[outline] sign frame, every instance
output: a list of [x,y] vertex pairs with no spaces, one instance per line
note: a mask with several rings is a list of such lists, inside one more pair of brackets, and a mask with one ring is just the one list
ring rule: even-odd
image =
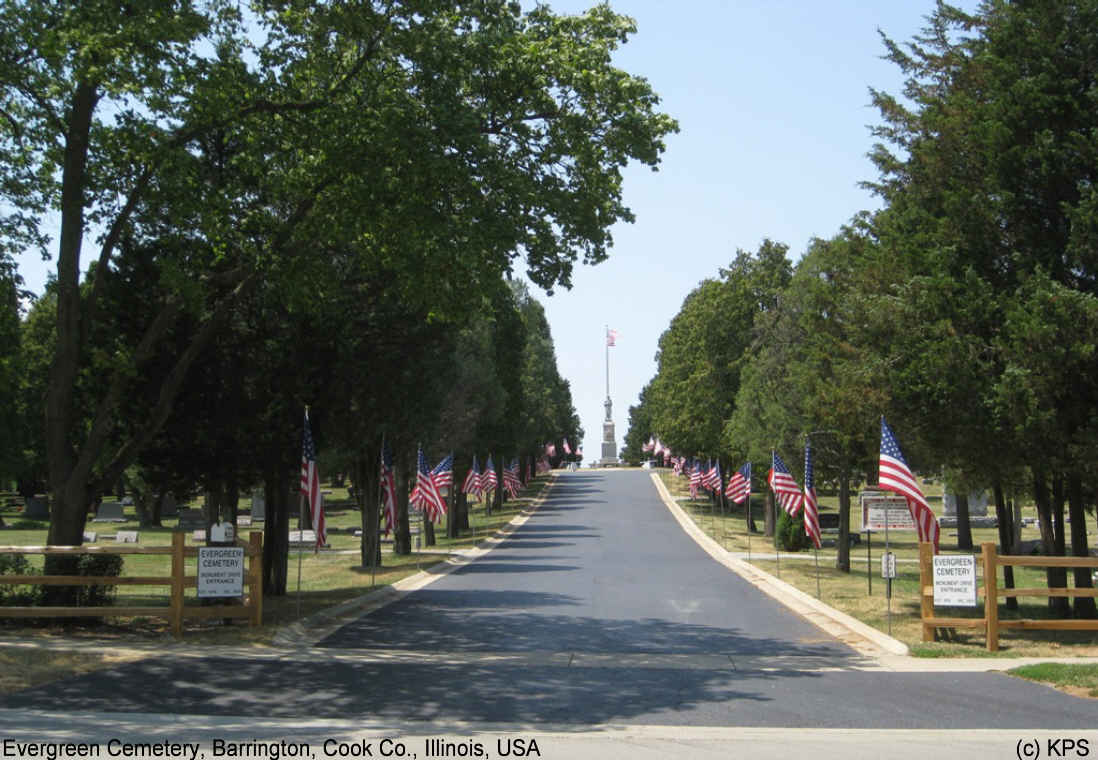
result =
[[196,579],[197,597],[202,598],[243,598],[244,561],[245,555],[243,546],[207,546],[198,548],[198,558]]

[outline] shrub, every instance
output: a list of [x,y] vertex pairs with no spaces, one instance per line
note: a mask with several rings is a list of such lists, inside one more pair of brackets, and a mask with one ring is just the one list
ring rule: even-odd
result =
[[775,534],[778,544],[783,551],[798,552],[809,547],[810,542],[804,530],[803,516],[800,512],[796,517],[790,517],[784,510],[779,508],[779,514],[775,529]]
[[[32,606],[38,603],[41,595],[39,587],[28,585],[22,586],[5,584],[0,586],[0,606]],[[17,554],[0,554],[0,575],[27,575],[33,572],[26,556]]]

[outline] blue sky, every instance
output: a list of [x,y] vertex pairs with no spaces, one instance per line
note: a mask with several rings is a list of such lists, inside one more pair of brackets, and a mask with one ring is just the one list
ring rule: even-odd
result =
[[[599,458],[605,393],[603,325],[618,329],[617,345],[610,349],[610,386],[619,449],[627,428],[628,408],[655,373],[658,339],[693,287],[731,262],[737,249],[754,251],[766,237],[787,244],[795,261],[813,237],[830,238],[858,211],[880,205],[858,182],[877,178],[867,155],[874,142],[868,127],[880,121],[870,102],[869,87],[898,94],[903,86],[900,71],[880,57],[885,52],[877,29],[898,41],[910,40],[922,28],[932,0],[896,2],[763,0],[666,2],[654,0],[619,0],[611,6],[637,20],[638,32],[616,55],[617,66],[647,79],[662,98],[663,109],[679,121],[681,133],[670,137],[659,172],[633,166],[626,171],[624,196],[638,218],[633,225],[617,225],[609,260],[594,267],[576,268],[573,290],[540,296],[553,332],[560,371],[571,383],[574,402],[586,432],[585,459]],[[571,0],[548,3],[557,12],[580,12],[591,4]],[[971,11],[976,1],[955,3]]]
[[[560,371],[571,383],[574,402],[587,434],[583,446],[588,459],[599,457],[605,393],[604,325],[617,329],[620,337],[611,352],[610,378],[618,445],[626,432],[628,408],[654,374],[658,340],[686,296],[704,278],[713,277],[734,258],[736,249],[755,250],[765,237],[787,244],[796,260],[813,237],[830,237],[859,210],[877,208],[877,201],[857,183],[876,178],[866,154],[873,142],[867,126],[879,122],[867,91],[872,87],[898,94],[903,82],[897,69],[884,60],[878,29],[902,42],[920,31],[933,0],[878,1],[719,0],[612,0],[614,9],[637,20],[638,32],[616,55],[617,66],[648,79],[663,101],[662,108],[679,121],[681,132],[669,138],[660,171],[630,166],[625,173],[625,200],[637,216],[636,224],[616,226],[609,261],[575,270],[573,289],[549,297],[533,288],[545,308],[554,336]],[[23,257],[19,266],[29,288],[40,293],[51,264],[33,255]],[[548,4],[559,13],[582,13],[592,2],[557,0]],[[965,0],[956,4],[972,10],[977,1]]]

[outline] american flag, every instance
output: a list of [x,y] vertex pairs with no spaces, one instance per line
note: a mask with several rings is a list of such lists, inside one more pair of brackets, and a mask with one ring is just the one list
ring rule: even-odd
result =
[[496,471],[490,454],[486,462],[484,473],[482,473],[481,482],[482,489],[486,492],[490,493],[496,489],[498,482]]
[[772,456],[772,467],[769,474],[768,481],[779,505],[791,516],[795,516],[801,507],[803,500],[803,494],[793,478],[783,460],[774,452]]
[[554,443],[546,444],[545,451],[546,456],[551,457],[556,457],[556,447]]
[[715,492],[719,492],[721,488],[721,475],[719,465],[719,460],[715,460],[710,466],[704,477],[703,486],[708,489]]
[[703,476],[701,462],[695,462],[691,469],[689,483],[690,497],[696,499],[698,488],[703,485]]
[[564,439],[562,444],[563,450],[565,455],[571,455],[572,451],[570,447],[567,439]]
[[642,445],[642,452],[649,452],[654,451],[655,445],[655,441],[654,437],[650,436],[648,442]]
[[519,478],[519,463],[517,458],[512,461],[511,467],[505,467],[503,473],[503,487],[512,498],[517,497],[521,487],[521,482]]
[[683,475],[683,466],[685,462],[685,458],[683,457],[672,458],[673,470],[676,475]]
[[440,492],[445,488],[451,487],[453,483],[453,454],[451,453],[437,464],[431,471],[432,478],[437,488]]
[[917,483],[914,475],[905,460],[893,433],[882,416],[881,421],[881,437],[879,467],[879,487],[884,490],[892,491],[905,497],[917,529],[920,542],[932,542],[937,553],[939,546],[940,529],[938,521]]
[[474,454],[471,467],[464,481],[461,492],[472,495],[478,500],[482,491],[481,477],[476,456]]
[[805,533],[812,541],[816,549],[820,548],[821,542],[817,494],[814,484],[814,470],[810,442],[806,439],[805,454],[805,461],[804,510],[804,521]]
[[390,448],[386,442],[382,448],[380,473],[382,498],[385,520],[385,535],[389,535],[391,531],[395,530],[397,509],[396,502],[396,489],[393,468],[393,456]]
[[735,503],[739,504],[744,502],[749,497],[751,481],[751,463],[748,462],[730,477],[725,490],[725,495]]
[[606,335],[606,345],[612,347],[616,345],[616,340],[618,336],[618,332],[613,329],[608,329]]
[[547,458],[543,457],[539,459],[536,466],[536,470],[538,474],[542,474],[551,470],[551,465]]
[[417,477],[415,486],[409,499],[409,504],[419,511],[423,511],[432,522],[439,522],[446,513],[446,505],[433,479],[432,474],[421,446],[418,451]]
[[303,450],[301,468],[300,492],[305,495],[309,506],[311,520],[316,536],[316,548],[326,545],[326,525],[324,516],[317,463],[317,453],[311,432],[307,409],[304,420],[304,429]]

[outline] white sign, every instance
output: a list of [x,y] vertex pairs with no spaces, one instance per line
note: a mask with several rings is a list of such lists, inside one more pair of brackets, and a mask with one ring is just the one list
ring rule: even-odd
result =
[[235,541],[235,526],[230,523],[220,522],[212,525],[210,531],[210,540],[214,542],[229,543]]
[[864,491],[859,496],[862,518],[861,532],[872,531],[885,531],[886,527],[890,531],[915,531],[916,527],[905,498],[898,494],[879,491]]
[[975,607],[977,603],[976,578],[976,559],[974,555],[938,555],[933,558],[934,606],[952,606]]
[[197,595],[201,598],[208,597],[243,597],[244,547],[198,547]]
[[894,579],[896,576],[896,555],[892,552],[886,552],[881,557],[881,577],[885,579]]

